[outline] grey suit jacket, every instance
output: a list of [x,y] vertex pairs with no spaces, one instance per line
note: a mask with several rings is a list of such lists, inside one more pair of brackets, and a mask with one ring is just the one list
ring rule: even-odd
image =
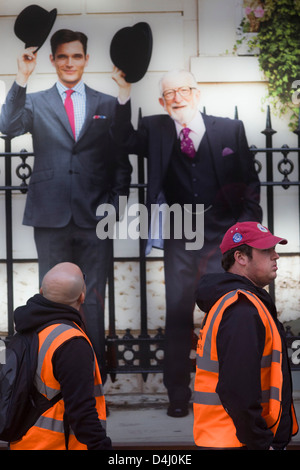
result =
[[26,95],[26,90],[14,83],[2,108],[0,119],[0,131],[11,137],[31,132],[33,141],[33,148],[35,155],[33,172],[30,180],[23,222],[26,225],[37,227],[64,227],[73,218],[77,225],[84,228],[93,228],[97,222],[96,211],[99,204],[107,202],[114,204],[117,210],[119,195],[128,195],[132,167],[129,162],[127,154],[121,153],[116,147],[109,134],[110,123],[116,106],[116,99],[86,86],[86,118],[79,137],[75,142],[63,103],[55,85],[47,90]]

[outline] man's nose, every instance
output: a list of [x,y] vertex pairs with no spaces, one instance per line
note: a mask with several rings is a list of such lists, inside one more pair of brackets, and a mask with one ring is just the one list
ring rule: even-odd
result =
[[182,97],[177,89],[176,91],[175,89],[175,95],[174,100],[178,102],[182,101]]

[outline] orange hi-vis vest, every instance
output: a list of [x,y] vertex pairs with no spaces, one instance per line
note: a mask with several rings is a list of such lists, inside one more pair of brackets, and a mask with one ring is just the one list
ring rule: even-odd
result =
[[[269,429],[275,434],[280,421],[281,411],[281,399],[283,378],[282,373],[282,345],[281,338],[273,318],[260,299],[254,293],[239,289],[230,292],[221,297],[210,310],[206,318],[206,322],[200,332],[197,348],[195,385],[194,390],[194,440],[197,445],[202,447],[219,448],[241,447],[246,445],[239,441],[236,435],[236,429],[232,419],[224,408],[216,391],[219,378],[219,365],[216,340],[219,326],[226,309],[237,301],[240,295],[245,296],[255,305],[265,329],[265,343],[261,363],[261,396],[262,416],[265,420]],[[292,405],[293,427],[293,435],[298,431],[298,427],[293,406]]]
[[[58,323],[48,326],[39,333],[39,344],[38,363],[35,381],[35,385],[40,393],[41,393],[50,400],[60,392],[60,383],[54,378],[52,359],[55,352],[61,345],[72,338],[79,337],[84,337],[89,343],[92,346],[88,338],[84,332],[76,327],[65,324]],[[10,444],[11,450],[66,450],[64,422],[65,407],[62,399],[40,416],[36,422],[19,441]],[[95,357],[94,376],[94,393],[98,415],[103,427],[106,425],[106,416],[105,401],[102,389],[102,385],[100,373],[96,358]],[[70,428],[68,444],[68,450],[86,450],[87,446],[78,441]]]

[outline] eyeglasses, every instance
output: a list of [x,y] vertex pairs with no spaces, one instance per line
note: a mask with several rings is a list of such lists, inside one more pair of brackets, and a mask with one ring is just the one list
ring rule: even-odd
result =
[[181,94],[179,95],[185,98],[190,96],[193,89],[195,89],[195,87],[190,87],[184,86],[186,87],[182,87],[175,89],[167,90],[162,93],[164,94],[162,94],[166,101],[171,101],[175,98],[176,94],[177,93]]

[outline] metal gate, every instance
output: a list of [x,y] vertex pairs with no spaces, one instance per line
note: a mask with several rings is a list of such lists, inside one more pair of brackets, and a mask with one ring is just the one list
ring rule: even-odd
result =
[[[108,283],[108,313],[109,321],[107,327],[108,334],[106,339],[108,372],[114,381],[116,374],[125,373],[140,373],[145,381],[149,373],[162,372],[164,343],[164,336],[163,331],[160,327],[154,335],[149,334],[148,324],[146,274],[146,262],[156,261],[155,257],[147,260],[140,247],[139,256],[133,260],[139,262],[140,290],[140,331],[138,336],[133,336],[129,327],[122,333],[122,337],[118,336],[116,330],[114,271],[114,263],[127,262],[128,258],[114,258],[109,272]],[[274,229],[274,187],[281,186],[285,191],[294,186],[298,186],[298,200],[300,208],[300,114],[298,127],[294,132],[298,138],[297,147],[290,148],[285,143],[280,147],[273,147],[273,136],[276,132],[272,127],[271,123],[270,108],[267,108],[266,127],[262,132],[265,137],[265,145],[262,149],[253,145],[249,148],[254,155],[256,168],[259,175],[265,168],[266,180],[261,182],[261,186],[266,187],[267,209],[267,224],[272,233]],[[32,173],[32,169],[27,159],[35,154],[23,150],[18,153],[11,152],[11,139],[5,136],[0,136],[5,142],[5,151],[0,155],[4,160],[5,185],[0,187],[0,191],[5,192],[5,212],[6,224],[5,228],[6,248],[6,258],[0,261],[6,265],[7,281],[7,303],[8,319],[7,330],[9,335],[14,333],[13,314],[14,309],[13,300],[14,288],[13,263],[24,261],[13,258],[13,250],[12,195],[13,191],[26,194],[28,187],[28,181]],[[300,369],[300,336],[295,336],[290,330],[287,335],[292,369]],[[138,188],[139,202],[144,205],[146,185],[144,177],[144,159],[137,156],[138,184],[132,184],[131,188]],[[12,158],[19,158],[18,164],[15,171],[20,183],[19,185],[12,185]],[[274,155],[279,153],[282,157],[277,164],[277,170],[282,177],[281,181],[274,181],[274,172],[275,168]],[[274,298],[276,294],[276,282],[270,286],[270,293]],[[235,112],[235,118],[238,118],[238,111],[236,107]],[[298,166],[298,174],[295,176],[295,170]],[[193,360],[191,361],[191,370],[194,366]],[[31,261],[38,262],[36,260],[26,260],[27,263]],[[300,225],[300,216],[298,221]]]

